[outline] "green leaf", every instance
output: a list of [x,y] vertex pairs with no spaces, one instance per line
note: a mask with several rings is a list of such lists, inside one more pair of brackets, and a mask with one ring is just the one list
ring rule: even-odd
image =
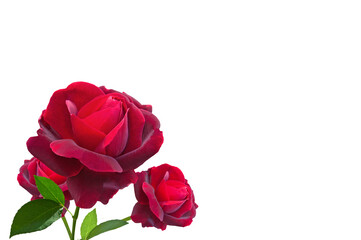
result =
[[82,224],[81,227],[81,235],[82,239],[86,240],[88,235],[97,225],[97,218],[96,209],[94,209],[94,210],[88,213],[84,219]]
[[34,175],[37,187],[44,199],[48,199],[60,203],[63,207],[65,203],[65,198],[63,192],[57,184],[50,179],[45,177],[41,177]]
[[92,238],[102,233],[116,229],[125,225],[129,223],[128,222],[121,220],[109,220],[98,225],[89,233],[87,238],[83,240],[87,240]]
[[61,217],[62,207],[58,203],[51,200],[43,199],[39,199],[37,200],[31,201],[25,204],[19,209],[14,218],[11,228],[10,238],[15,235],[24,233],[28,233],[42,230],[46,228]]

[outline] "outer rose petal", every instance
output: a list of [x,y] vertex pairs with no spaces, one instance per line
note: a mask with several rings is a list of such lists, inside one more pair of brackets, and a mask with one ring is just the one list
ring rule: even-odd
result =
[[144,192],[142,188],[143,181],[144,182],[149,182],[148,175],[149,174],[145,171],[138,173],[136,173],[138,178],[137,182],[134,185],[135,195],[138,202],[142,204],[148,204],[148,198],[146,194]]
[[69,191],[73,197],[77,206],[81,208],[90,208],[94,206],[97,201],[101,201],[103,204],[107,204],[110,198],[112,198],[119,189],[123,188],[136,181],[136,175],[132,171],[124,173],[100,173],[94,172],[86,168],[85,168],[76,176],[74,176],[67,179],[67,183]]
[[30,153],[37,158],[53,171],[58,174],[67,177],[76,175],[82,170],[83,166],[77,159],[71,158],[65,158],[57,155],[51,150],[50,145],[50,140],[43,136],[38,136],[32,137],[27,141],[27,146]]
[[136,223],[142,223],[142,226],[145,227],[155,227],[164,230],[166,229],[166,224],[165,224],[162,222],[150,211],[149,206],[140,204],[141,203],[137,203],[134,207],[131,216],[132,221]]
[[73,140],[69,139],[63,139],[61,140],[57,140],[51,143],[50,146],[54,153],[60,156],[68,158],[73,158],[77,159],[88,168],[93,171],[100,172],[119,172],[119,173],[123,171],[121,167],[115,159],[109,156],[100,154],[81,147],[76,144]]
[[149,201],[149,207],[152,212],[158,219],[162,221],[164,217],[164,213],[155,195],[154,188],[148,183],[143,181],[142,188],[144,192],[147,196]]
[[76,82],[71,84],[65,89],[61,89],[55,92],[51,98],[46,110],[43,115],[45,121],[59,134],[64,138],[72,138],[72,132],[70,120],[69,111],[66,104],[66,100],[72,101],[79,110],[85,103],[86,103],[97,96],[105,94],[99,88],[91,84],[83,82]]
[[135,169],[141,165],[147,160],[151,157],[158,152],[163,142],[163,136],[162,132],[158,129],[156,129],[151,137],[150,137],[138,148],[132,151],[122,155],[116,158],[117,160],[125,171],[128,170]]
[[166,214],[164,218],[164,221],[168,223],[167,224],[171,225],[184,227],[189,225],[193,222],[192,221],[196,214],[195,208],[197,207],[193,206],[193,208],[183,216],[179,218],[175,217],[171,216],[173,215],[168,215]]

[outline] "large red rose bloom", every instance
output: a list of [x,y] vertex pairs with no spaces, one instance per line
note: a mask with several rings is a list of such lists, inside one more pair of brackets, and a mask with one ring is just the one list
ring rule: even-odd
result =
[[27,143],[28,148],[31,153],[53,171],[58,174],[67,178],[66,182],[69,191],[78,207],[85,208],[90,208],[98,201],[106,204],[109,200],[118,190],[136,182],[137,178],[133,170],[142,164],[159,150],[163,142],[163,137],[158,119],[152,113],[151,105],[142,105],[129,95],[83,82],[76,82],[63,89],[56,91],[51,98],[47,108],[43,112],[39,120],[40,128],[38,132],[38,136],[30,138]]

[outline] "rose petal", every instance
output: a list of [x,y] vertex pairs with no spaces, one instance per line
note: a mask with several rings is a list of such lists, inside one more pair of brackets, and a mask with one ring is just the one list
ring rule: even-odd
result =
[[152,213],[147,205],[143,205],[139,203],[136,203],[134,207],[131,216],[132,221],[136,223],[142,223],[142,227],[155,227],[164,230],[166,229],[166,224],[165,224],[162,222]]
[[67,177],[76,175],[82,170],[83,166],[77,159],[71,158],[65,158],[57,155],[51,150],[50,145],[51,141],[44,136],[37,136],[35,137],[31,137],[27,142],[27,146],[30,153],[37,158],[47,166],[53,171],[60,175]]
[[164,222],[165,222],[169,225],[179,226],[184,227],[190,225],[192,222],[192,220],[195,216],[196,215],[195,206],[193,206],[193,208],[186,214],[181,217],[174,217],[173,214],[171,215],[166,214],[164,217]]
[[154,167],[150,169],[150,184],[155,187],[158,186],[163,179],[166,173],[167,171],[169,175],[168,181],[169,180],[175,180],[181,182],[185,182],[185,180],[184,176],[182,172],[179,168],[172,166],[168,164],[163,164],[157,167]]
[[108,96],[103,94],[96,97],[84,105],[79,111],[77,115],[77,116],[81,118],[85,118],[91,114],[99,110],[107,100]]
[[96,172],[119,172],[119,173],[123,171],[121,167],[115,159],[109,156],[100,154],[81,147],[76,144],[73,140],[69,139],[61,139],[63,140],[58,140],[51,143],[50,146],[53,152],[60,156],[68,158],[73,158],[77,159],[88,168]]
[[161,221],[162,221],[164,217],[164,213],[155,195],[154,188],[148,183],[143,181],[142,188],[144,192],[148,198],[149,202],[149,206],[153,214]]
[[101,201],[104,204],[108,203],[109,199],[113,197],[116,192],[120,189],[123,188],[136,181],[136,175],[132,171],[124,173],[100,173],[94,172],[86,168],[85,168],[76,176],[74,176],[67,179],[67,183],[69,191],[73,197],[77,206],[81,208],[90,208],[94,206],[97,201]]
[[103,91],[97,87],[91,84],[83,82],[78,82],[70,84],[66,89],[61,89],[55,92],[54,93],[50,100],[46,110],[43,115],[45,121],[59,134],[64,138],[72,138],[72,132],[69,112],[66,104],[66,100],[72,101],[79,110],[85,103],[86,103],[97,96],[104,95]]
[[136,149],[141,146],[142,142],[142,138],[145,121],[145,119],[142,113],[134,104],[130,103],[128,105],[128,120],[129,118],[128,125],[129,136],[128,141],[126,147],[124,150],[124,154]]
[[119,117],[121,108],[119,104],[118,106],[110,108],[106,108],[93,113],[83,119],[85,123],[86,123],[96,129],[106,134],[110,132],[117,124],[119,121]]
[[75,139],[79,145],[90,150],[94,150],[98,145],[104,138],[106,135],[102,132],[87,124],[86,122],[75,115],[71,115],[71,119],[72,127]]
[[157,129],[156,129],[151,137],[150,137],[138,148],[132,151],[125,154],[123,154],[116,158],[124,170],[130,170],[135,169],[141,165],[148,159],[158,152],[163,142],[163,136],[162,132]]
[[166,214],[170,214],[175,212],[176,211],[184,204],[186,200],[181,200],[179,201],[170,201],[160,202],[160,204],[163,210]]
[[146,171],[142,171],[144,172],[137,173],[138,180],[137,181],[134,185],[134,189],[136,198],[139,203],[144,204],[148,204],[148,198],[146,194],[144,192],[142,188],[143,182],[148,182],[149,184],[148,174]]
[[105,153],[108,155],[115,157],[120,155],[123,151],[126,145],[128,138],[129,134],[128,133],[128,123],[127,112],[125,116],[112,131],[110,131],[96,150],[96,151],[101,153]]
[[138,101],[136,99],[124,92],[122,94],[128,97],[130,101],[130,102],[134,103],[137,107],[143,109],[147,111],[152,112],[152,106],[150,105],[143,105]]
[[152,113],[145,110],[141,109],[141,111],[144,117],[145,121],[145,123],[142,136],[142,140],[145,141],[153,134],[154,130],[159,129],[160,127],[160,123],[156,116],[152,114]]

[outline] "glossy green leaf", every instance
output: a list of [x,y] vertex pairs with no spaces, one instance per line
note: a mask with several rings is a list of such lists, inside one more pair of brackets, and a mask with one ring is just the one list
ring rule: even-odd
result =
[[52,200],[56,202],[57,202],[63,206],[64,206],[65,202],[65,198],[63,192],[57,184],[50,179],[45,177],[34,176],[36,183],[37,187],[39,191],[45,200],[46,199]]
[[128,222],[121,220],[109,220],[98,225],[89,233],[87,238],[83,240],[87,240],[92,238],[96,236],[105,232],[113,230],[128,224]]
[[81,226],[81,235],[82,239],[87,239],[88,235],[91,231],[92,230],[97,226],[97,218],[96,209],[94,209],[86,215]]
[[28,233],[42,230],[50,226],[50,225],[61,217],[62,208],[58,203],[51,200],[45,199],[39,199],[37,200],[31,201],[22,206],[15,215],[11,228],[10,238],[15,235],[24,233]]

